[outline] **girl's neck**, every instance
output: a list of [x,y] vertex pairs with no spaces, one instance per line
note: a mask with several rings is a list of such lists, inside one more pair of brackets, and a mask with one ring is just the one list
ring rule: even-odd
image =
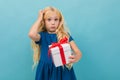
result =
[[50,34],[55,34],[57,32],[54,32],[46,31]]

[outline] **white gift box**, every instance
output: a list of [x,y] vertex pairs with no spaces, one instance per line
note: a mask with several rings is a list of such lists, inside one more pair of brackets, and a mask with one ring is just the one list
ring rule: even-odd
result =
[[[60,47],[56,46],[57,47],[50,48],[51,53],[53,61],[56,67],[61,66],[66,64],[63,64],[62,57],[60,51],[61,50]],[[70,44],[66,43],[62,44],[61,45],[63,49],[64,54],[63,52],[64,56],[63,58],[65,58],[65,61],[67,65],[69,62],[69,56],[71,55],[71,51]],[[51,46],[50,44],[49,48]]]

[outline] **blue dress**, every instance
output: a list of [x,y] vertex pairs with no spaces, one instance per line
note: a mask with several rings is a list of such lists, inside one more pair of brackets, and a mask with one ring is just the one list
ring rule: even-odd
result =
[[[55,67],[53,63],[52,58],[48,56],[48,48],[49,50],[48,45],[49,45],[53,42],[57,42],[57,35],[55,34],[51,34],[47,32],[41,32],[39,33],[41,37],[40,41],[35,42],[35,43],[40,45],[41,47],[40,51],[41,49],[40,56],[40,60],[37,67],[36,72],[35,80],[76,80],[76,77],[74,72],[73,67],[69,70],[65,65],[64,68],[62,66],[58,67]],[[69,41],[72,41],[73,39],[70,35]]]

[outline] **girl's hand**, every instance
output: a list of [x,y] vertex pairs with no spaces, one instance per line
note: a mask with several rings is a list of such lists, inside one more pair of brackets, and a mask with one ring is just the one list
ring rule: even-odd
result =
[[44,10],[40,10],[38,15],[38,19],[41,20],[43,19]]
[[78,54],[74,55],[71,55],[69,58],[70,63],[74,63],[79,61],[80,57],[80,55]]

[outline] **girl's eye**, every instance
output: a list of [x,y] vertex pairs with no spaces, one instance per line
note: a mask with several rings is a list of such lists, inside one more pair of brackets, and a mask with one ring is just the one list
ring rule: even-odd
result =
[[55,21],[58,21],[58,19],[55,19]]
[[50,17],[49,19],[46,20],[51,21]]

